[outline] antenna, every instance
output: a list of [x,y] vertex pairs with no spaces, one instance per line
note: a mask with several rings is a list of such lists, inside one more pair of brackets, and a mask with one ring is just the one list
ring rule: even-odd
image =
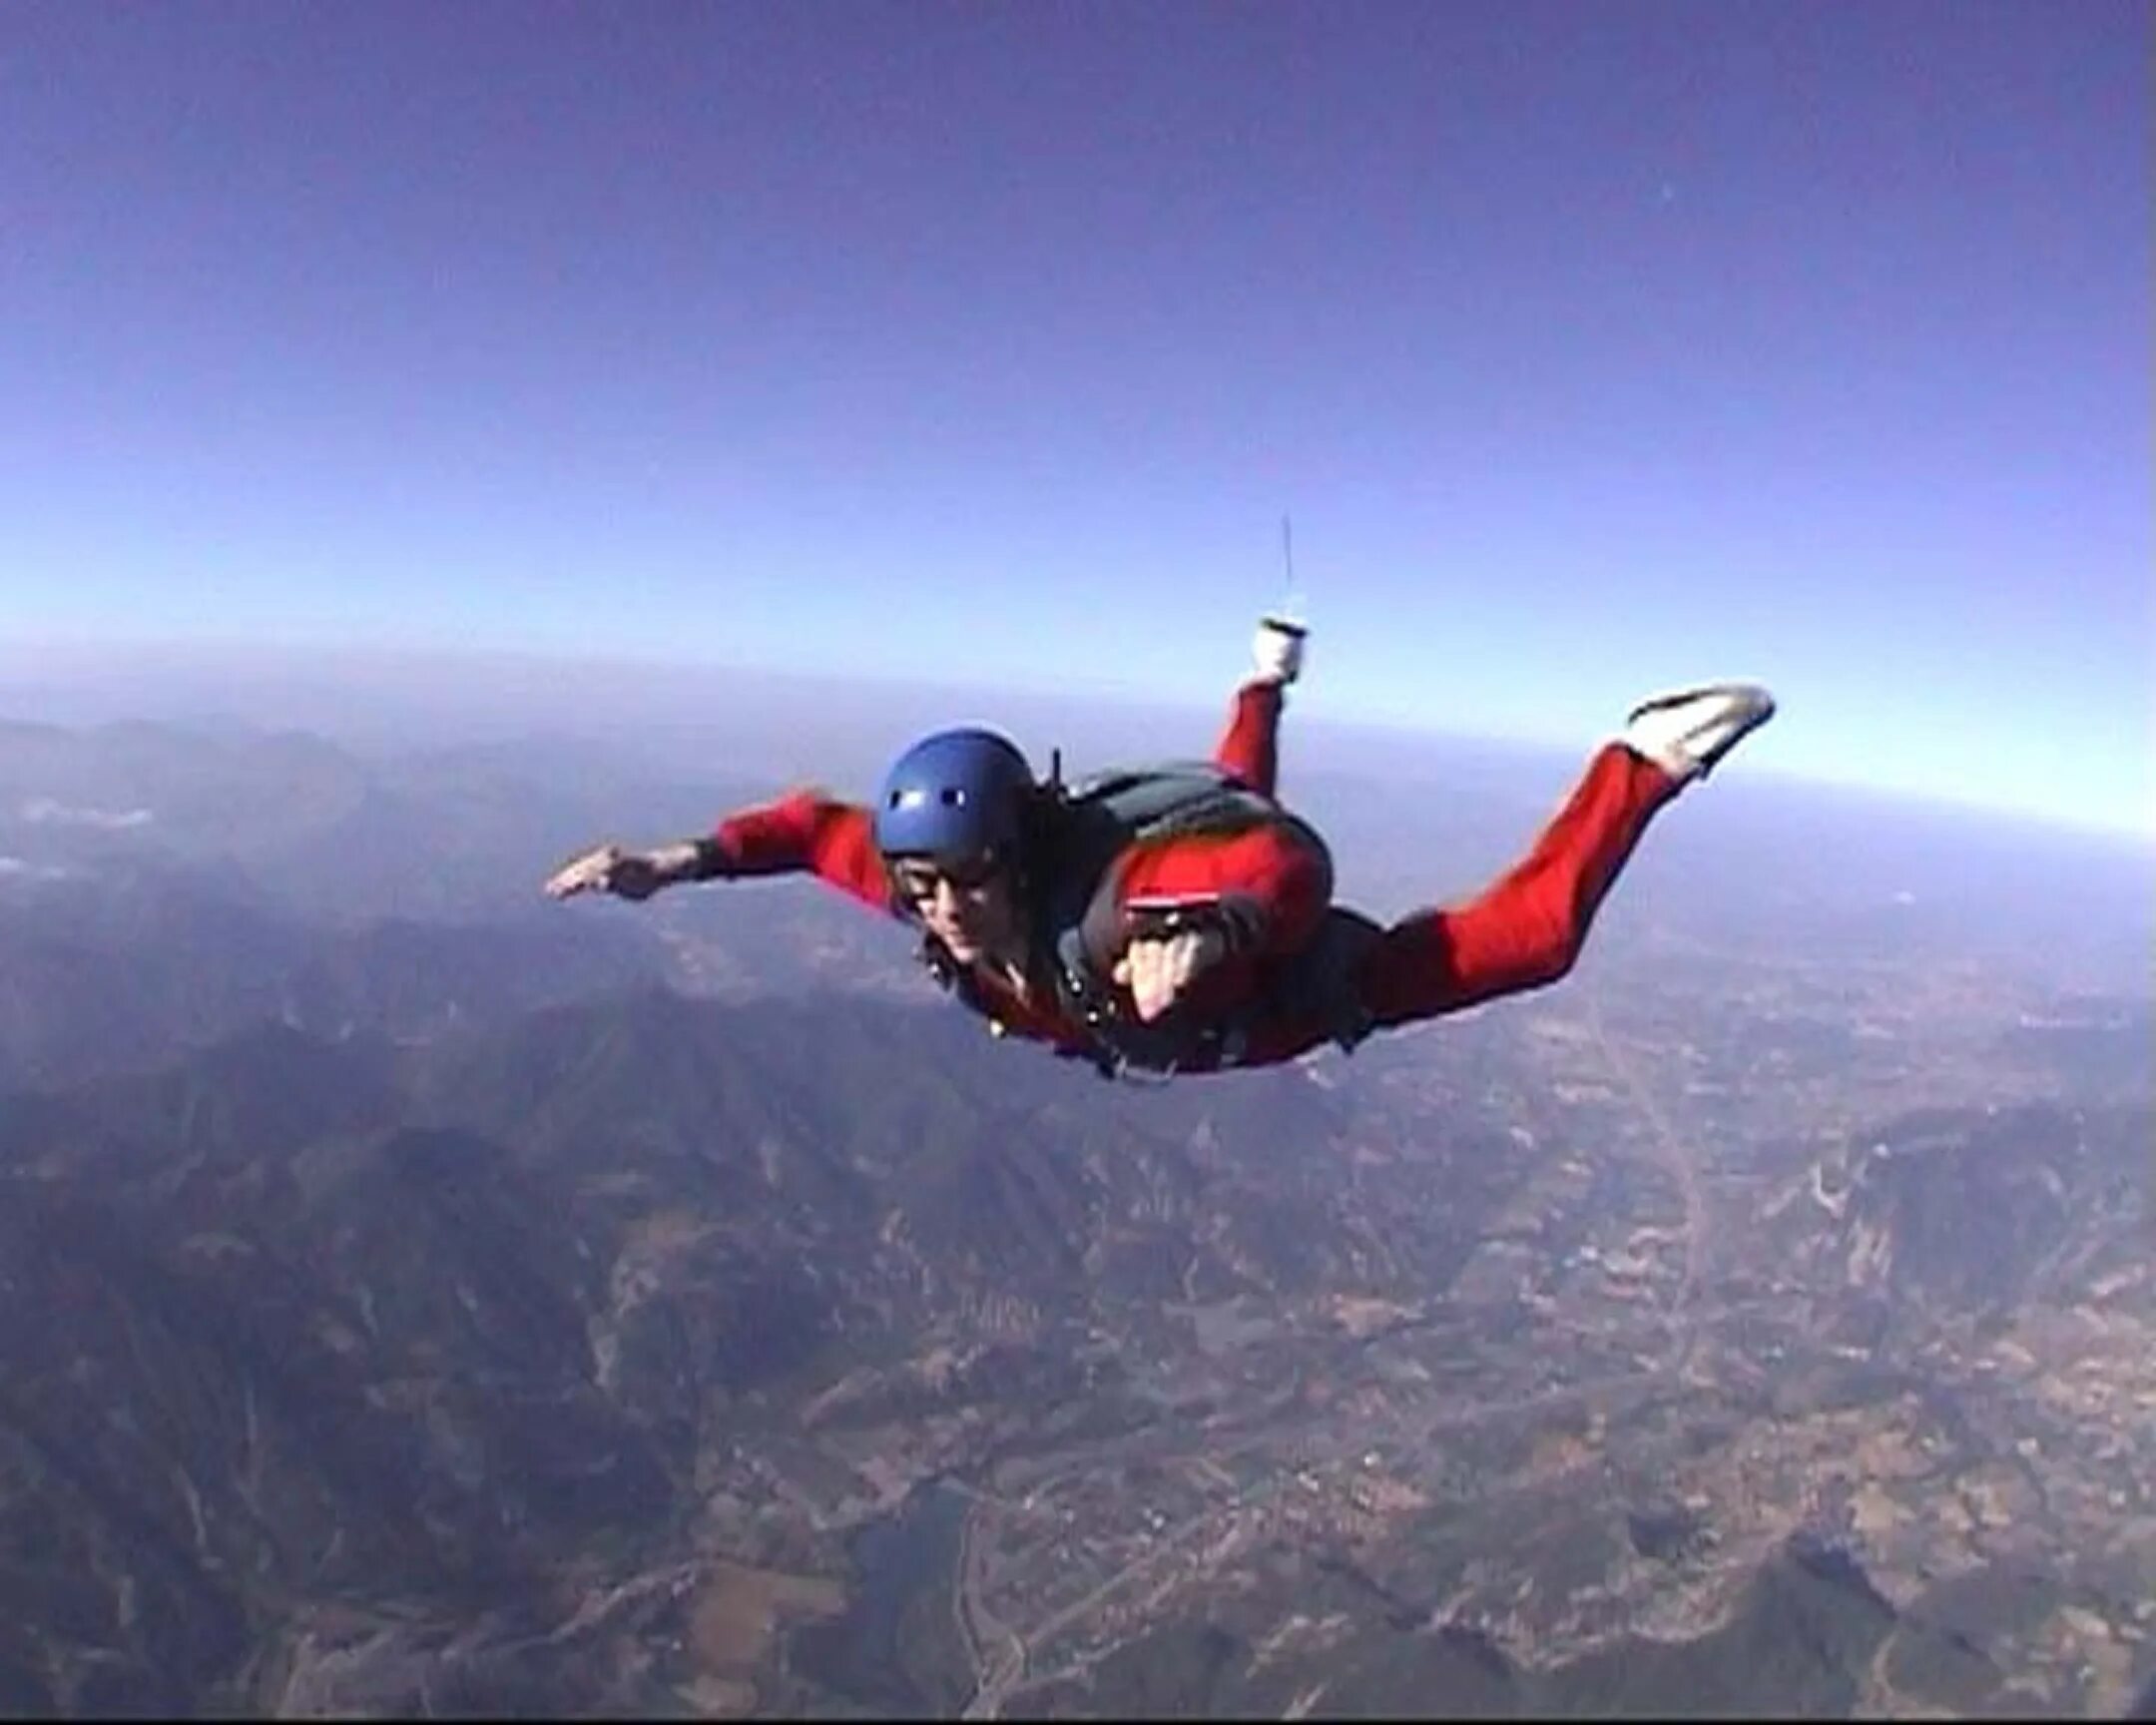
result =
[[1291,517],[1285,510],[1282,517],[1282,544],[1284,564],[1284,585],[1282,602],[1275,615],[1275,620],[1301,632],[1305,607],[1302,595],[1296,586]]

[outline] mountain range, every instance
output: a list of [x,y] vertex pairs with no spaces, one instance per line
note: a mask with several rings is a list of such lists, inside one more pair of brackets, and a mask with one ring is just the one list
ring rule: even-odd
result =
[[[1676,838],[1611,904],[1591,962],[1561,989],[1292,1068],[1138,1089],[991,1037],[926,989],[898,934],[802,885],[719,889],[639,909],[534,902],[546,865],[610,831],[674,836],[748,788],[621,772],[607,755],[501,745],[383,761],[307,736],[13,726],[0,742],[0,1707],[23,1713],[1152,1712],[1514,1713],[2148,1710],[2156,1665],[2156,1478],[2148,1000],[2098,937],[1953,940],[1958,913],[1898,924],[1890,872],[1818,887],[1756,836],[1752,874],[1682,891],[1708,841]],[[2053,851],[1945,882],[1950,900],[2027,909]],[[1427,859],[1364,798],[1365,880],[1406,882]],[[2131,930],[2102,858],[2072,864],[2097,932]],[[1782,908],[1742,924],[1745,892]]]

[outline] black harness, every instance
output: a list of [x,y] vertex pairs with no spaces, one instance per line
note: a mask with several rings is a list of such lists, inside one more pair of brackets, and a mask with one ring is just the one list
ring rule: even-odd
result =
[[[1068,788],[1051,778],[1031,844],[1030,954],[1033,982],[1050,986],[1066,1018],[1084,1028],[1086,1046],[1056,1050],[1067,1057],[1086,1058],[1106,1078],[1162,1081],[1182,1070],[1229,1068],[1239,1063],[1269,1000],[1262,997],[1234,1014],[1193,1022],[1173,1010],[1149,1025],[1130,1015],[1106,975],[1115,955],[1128,937],[1162,937],[1216,923],[1233,937],[1225,917],[1208,905],[1123,914],[1103,885],[1111,862],[1131,845],[1192,834],[1228,834],[1279,821],[1292,824],[1331,864],[1323,840],[1312,828],[1213,763],[1170,763],[1107,773]],[[1334,909],[1314,946],[1291,962],[1282,980],[1292,996],[1319,1005],[1342,1047],[1350,1050],[1370,1028],[1348,985],[1348,966],[1360,950],[1349,924],[1375,928],[1350,912]],[[933,935],[924,935],[919,957],[941,986],[1001,1030],[969,967],[958,963]]]

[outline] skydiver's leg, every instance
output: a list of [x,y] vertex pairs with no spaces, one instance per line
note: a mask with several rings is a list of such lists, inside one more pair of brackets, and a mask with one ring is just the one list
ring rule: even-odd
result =
[[1674,776],[1614,742],[1598,752],[1583,779],[1523,860],[1475,899],[1456,908],[1421,911],[1384,929],[1352,910],[1335,905],[1306,960],[1277,976],[1266,1007],[1253,1022],[1236,1065],[1251,1067],[1288,1061],[1332,1040],[1352,1043],[1371,1030],[1394,1027],[1557,980],[1572,966],[1600,900],[1654,813],[1680,789]]
[[1376,1028],[1391,1027],[1457,1010],[1497,996],[1529,990],[1557,980],[1571,968],[1606,892],[1651,819],[1681,788],[1678,778],[1622,744],[1610,743],[1596,754],[1585,776],[1521,862],[1466,905],[1418,912],[1390,926],[1370,947],[1361,966],[1358,993]]
[[1350,1046],[1368,1030],[1397,1026],[1556,981],[1573,966],[1603,897],[1654,815],[1685,786],[1704,777],[1746,736],[1775,716],[1775,698],[1758,684],[1717,684],[1648,700],[1631,713],[1622,738],[1598,751],[1584,777],[1523,861],[1465,906],[1419,912],[1385,929],[1342,906],[1332,906],[1311,948],[1276,978],[1280,985],[1252,1025],[1238,1064],[1258,1066],[1292,1058],[1330,1039]]
[[1265,797],[1276,797],[1278,728],[1287,686],[1299,679],[1307,628],[1271,616],[1261,619],[1252,646],[1253,679],[1238,690],[1230,723],[1215,753],[1216,764]]
[[1238,689],[1229,723],[1215,751],[1215,763],[1265,797],[1276,796],[1279,720],[1285,703],[1285,691],[1278,682],[1255,680]]

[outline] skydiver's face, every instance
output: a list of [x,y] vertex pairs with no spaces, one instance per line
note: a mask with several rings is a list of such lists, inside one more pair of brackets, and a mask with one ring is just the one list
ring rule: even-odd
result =
[[1023,953],[1022,927],[1010,869],[983,862],[970,866],[938,863],[908,859],[893,865],[893,879],[927,929],[963,965],[990,959],[1017,961]]

